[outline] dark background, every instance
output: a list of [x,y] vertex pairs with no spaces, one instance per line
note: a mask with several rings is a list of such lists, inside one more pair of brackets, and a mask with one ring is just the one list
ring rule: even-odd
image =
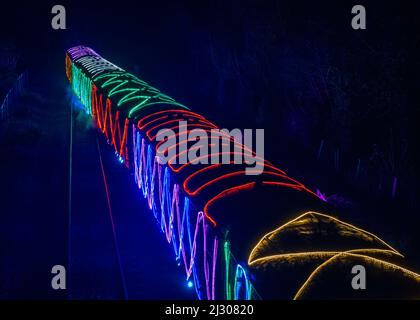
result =
[[[52,30],[51,25],[51,9],[55,2],[3,2],[0,6],[0,50],[2,61],[9,61],[0,65],[0,100],[21,72],[27,70],[64,87],[66,83],[64,68],[64,53],[67,48],[80,44],[88,45],[106,58],[224,127],[231,128],[265,128],[266,158],[315,189],[319,189],[342,214],[342,218],[377,234],[406,254],[409,266],[414,270],[420,270],[418,225],[420,221],[418,200],[419,158],[418,138],[419,78],[419,10],[413,1],[263,1],[168,2],[102,2],[98,1],[62,2],[67,11],[67,30]],[[45,210],[62,210],[63,216],[47,221],[40,218],[45,228],[59,226],[56,237],[65,243],[67,192],[67,181],[63,180],[55,189],[61,194],[52,201],[55,209],[44,208],[44,201],[32,206],[34,216]],[[23,191],[24,185],[11,190],[5,182],[20,178],[9,170],[10,163],[2,159],[1,203],[8,213],[24,195],[30,197],[31,190]],[[66,159],[68,148],[67,129],[56,133],[62,136],[61,144],[52,152],[46,143],[41,166],[35,166],[26,176],[36,179],[33,173],[45,170],[44,174],[67,170],[67,164],[61,161],[44,164],[58,151]],[[356,31],[351,28],[351,7],[357,4],[365,5],[367,12],[367,30]],[[16,141],[3,134],[1,158],[16,154]],[[32,124],[30,130],[21,132],[23,138],[40,139],[50,129]],[[41,194],[47,193],[51,186],[46,182],[36,189]],[[397,182],[396,195],[391,195],[394,178]],[[47,92],[53,89],[48,85],[43,89]],[[14,57],[13,62],[2,57]]]

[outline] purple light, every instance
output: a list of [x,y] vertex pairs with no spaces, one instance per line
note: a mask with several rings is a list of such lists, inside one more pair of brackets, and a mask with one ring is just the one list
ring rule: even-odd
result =
[[78,59],[84,56],[88,56],[87,55],[100,57],[95,51],[88,47],[82,46],[75,46],[77,47],[73,47],[68,50],[67,51],[68,54],[73,61]]

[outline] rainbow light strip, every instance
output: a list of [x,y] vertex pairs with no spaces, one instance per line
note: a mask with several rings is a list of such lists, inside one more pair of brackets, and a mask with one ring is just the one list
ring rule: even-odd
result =
[[[178,136],[189,132],[179,132],[176,122],[187,121],[189,129],[199,128],[207,131],[218,127],[202,116],[189,110],[189,109],[138,78],[99,56],[96,52],[85,46],[69,48],[66,54],[66,73],[75,94],[81,101],[87,114],[91,115],[98,129],[102,132],[122,163],[133,172],[137,186],[141,191],[167,240],[173,247],[177,261],[184,266],[187,279],[193,279],[198,298],[203,299],[257,299],[259,296],[252,284],[246,266],[236,262],[231,250],[229,240],[221,236],[221,232],[212,209],[215,203],[238,193],[253,189],[257,184],[268,187],[272,186],[290,189],[316,197],[318,196],[299,182],[291,178],[283,171],[264,160],[264,171],[261,179],[244,174],[243,167],[226,165],[194,166],[189,163],[176,166],[172,160],[165,166],[159,164],[157,151],[159,146],[156,140],[156,135],[159,129],[172,128]],[[201,202],[206,204],[199,210],[192,204],[196,197],[200,197]],[[235,146],[244,152],[253,152],[243,145]],[[224,143],[233,143],[227,136]],[[211,156],[223,156],[222,151]],[[180,151],[175,158],[184,156]],[[183,173],[185,178],[180,178],[179,173]],[[236,151],[231,151],[229,155],[234,155]]]

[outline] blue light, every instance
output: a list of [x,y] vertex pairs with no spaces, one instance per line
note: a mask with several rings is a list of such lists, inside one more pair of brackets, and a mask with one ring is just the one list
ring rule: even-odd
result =
[[117,152],[118,151],[115,151],[115,155],[116,155],[118,161],[122,164],[124,163],[124,158],[120,156]]
[[193,282],[192,281],[188,281],[187,284],[188,288],[192,288],[193,286]]

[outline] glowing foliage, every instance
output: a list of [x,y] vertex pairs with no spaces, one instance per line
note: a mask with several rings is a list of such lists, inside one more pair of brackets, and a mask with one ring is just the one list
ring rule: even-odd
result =
[[[358,254],[356,250],[350,250],[352,251],[342,252],[334,255],[318,266],[310,275],[299,289],[294,298],[295,300],[303,298],[311,289],[311,287],[315,287],[316,281],[324,271],[325,273],[328,268],[337,268],[338,264],[341,264],[353,266],[359,264],[378,270],[375,273],[381,272],[391,276],[399,278],[400,283],[404,282],[415,289],[418,295],[406,297],[410,299],[418,299],[420,296],[420,275],[416,273],[395,264],[362,254]],[[381,290],[383,289],[381,284],[380,286]],[[370,286],[372,286],[372,282],[370,282]]]
[[[265,235],[252,250],[249,256],[248,264],[252,265],[263,264],[269,261],[289,260],[290,261],[296,257],[300,260],[305,259],[323,259],[328,258],[340,252],[351,250],[367,251],[371,253],[376,252],[380,253],[385,252],[394,255],[401,256],[401,254],[378,237],[366,231],[327,215],[314,212],[307,212],[281,226]],[[307,247],[306,251],[302,252],[301,247]],[[307,243],[312,244],[309,249]],[[338,246],[342,250],[336,250]],[[283,244],[287,244],[286,249]]]
[[[268,233],[258,242],[249,255],[248,265],[253,268],[258,268],[270,265],[275,268],[279,268],[282,263],[289,263],[311,261],[320,263],[301,287],[296,294],[295,299],[299,298],[308,291],[314,279],[330,265],[336,263],[341,263],[350,257],[357,257],[376,268],[389,272],[396,272],[403,275],[420,284],[420,276],[415,273],[386,260],[403,257],[400,253],[378,237],[364,230],[324,214],[313,212],[307,212]],[[304,246],[308,247],[306,251],[293,251],[293,247],[300,248]],[[342,250],[336,250],[339,246]]]

